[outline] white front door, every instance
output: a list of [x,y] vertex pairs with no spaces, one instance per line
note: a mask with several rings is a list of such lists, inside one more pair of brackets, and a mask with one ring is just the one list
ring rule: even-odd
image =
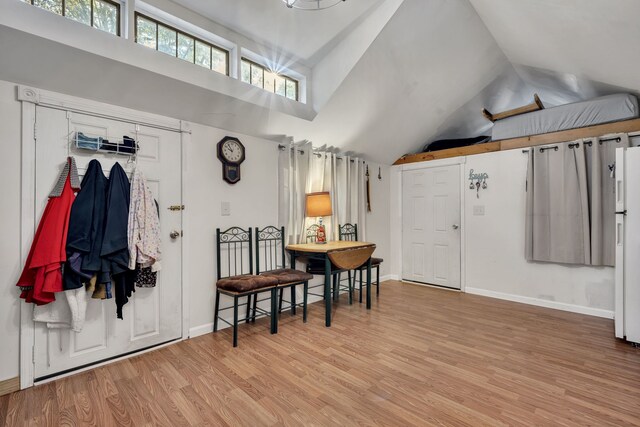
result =
[[460,289],[460,235],[460,165],[454,165],[416,170],[404,171],[402,184],[403,198],[402,213],[403,217],[402,232],[402,279],[452,288]]
[[[121,140],[124,135],[134,138],[140,146],[136,166],[141,169],[159,205],[162,242],[162,268],[155,288],[138,288],[123,309],[123,320],[116,318],[115,299],[101,300],[89,298],[84,329],[79,334],[66,329],[48,329],[46,324],[35,322],[35,381],[41,380],[47,377],[180,338],[182,328],[181,238],[169,238],[171,230],[181,230],[181,212],[168,210],[169,205],[181,205],[181,139],[179,133],[136,125],[125,122],[38,106],[36,110],[37,131],[36,150],[36,221],[40,218],[47,201],[47,196],[55,182],[68,153],[75,157],[81,179],[90,160],[97,159],[101,164],[106,177],[115,162],[119,162],[131,178],[132,165],[126,156],[76,149],[72,147],[69,152],[69,142],[78,130],[91,137],[96,136]],[[63,294],[57,294],[55,304],[68,304]]]

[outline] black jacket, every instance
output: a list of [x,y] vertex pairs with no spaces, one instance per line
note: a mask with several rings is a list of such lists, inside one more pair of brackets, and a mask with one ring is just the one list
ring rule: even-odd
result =
[[[108,182],[102,171],[102,167],[98,160],[91,160],[81,183],[81,189],[78,193],[71,208],[66,246],[68,260],[75,253],[79,253],[81,257],[81,270],[88,276],[99,273],[101,283],[108,280],[108,266],[101,257],[106,211],[106,193]],[[64,290],[80,288],[86,279],[73,270],[67,261],[64,271]]]
[[135,272],[128,269],[129,259],[127,228],[130,199],[130,182],[125,172],[118,162],[112,168],[110,172],[106,203],[106,216],[104,234],[102,245],[101,256],[108,263],[114,285],[118,319],[122,317],[122,307],[128,302],[128,298],[134,290],[134,284]]

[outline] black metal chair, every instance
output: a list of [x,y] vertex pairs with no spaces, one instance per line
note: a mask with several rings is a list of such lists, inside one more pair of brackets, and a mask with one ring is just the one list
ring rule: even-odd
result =
[[312,224],[307,228],[306,233],[306,243],[317,243],[317,235],[319,227],[319,225],[317,224]]
[[[347,291],[349,298],[349,304],[352,304],[353,294],[353,289],[351,285],[351,270],[348,271],[349,277],[348,286],[342,286],[341,273],[345,272],[346,270],[339,269],[332,264],[331,269],[332,281],[333,279],[332,294],[333,298],[336,302],[339,298],[340,291]],[[314,275],[320,275],[324,276],[325,272],[324,267],[324,262],[316,259],[311,259],[306,261],[307,265],[306,269],[307,273]],[[317,243],[317,231],[319,226],[317,224],[313,224],[306,229],[306,237],[307,243]],[[324,284],[321,284],[308,288],[313,289],[320,287],[324,288]],[[310,292],[310,295],[319,296],[325,298],[325,294],[316,294]],[[354,277],[354,285],[355,283],[355,275]]]
[[[283,301],[289,304],[287,308],[291,310],[292,315],[296,315],[296,307],[303,307],[303,322],[307,322],[307,313],[308,283],[314,276],[303,271],[287,268],[285,264],[285,231],[284,227],[279,228],[272,226],[268,226],[262,229],[256,228],[255,245],[256,243],[256,274],[278,278],[278,283],[277,288],[279,292],[278,314],[282,312],[283,299],[284,289],[290,289],[290,301]],[[302,304],[296,303],[296,285],[303,285],[303,300]],[[255,298],[253,310],[255,311]]]
[[[233,327],[233,348],[238,346],[238,314],[240,306],[247,306],[245,319],[246,323],[253,322],[259,317],[270,316],[271,320],[270,329],[272,334],[277,332],[276,309],[278,279],[273,277],[254,275],[253,268],[252,227],[247,230],[237,227],[232,227],[224,231],[216,229],[216,259],[217,271],[216,294],[214,313],[214,333],[218,330],[218,319]],[[257,307],[258,294],[270,292],[270,297],[260,301],[271,300],[270,312]],[[222,294],[233,298],[233,305],[220,310],[220,298]],[[219,312],[233,309],[233,324],[221,317]],[[240,304],[238,299],[247,296],[247,302]],[[253,296],[254,300],[253,311],[251,301]]]
[[[357,224],[347,223],[341,226],[339,224],[339,239],[347,241],[358,241],[358,229]],[[380,275],[380,265],[384,260],[381,258],[371,257],[371,267],[376,269],[376,279],[375,283],[377,296],[379,295]],[[356,274],[359,270],[360,275],[359,290],[359,302],[362,303],[363,273],[367,268],[366,263],[354,270],[353,282],[353,286],[355,289]],[[349,278],[350,282],[351,278]]]

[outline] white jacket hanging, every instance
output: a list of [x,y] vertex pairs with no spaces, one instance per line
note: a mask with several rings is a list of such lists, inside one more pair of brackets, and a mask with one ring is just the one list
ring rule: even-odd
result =
[[131,182],[130,199],[130,205],[128,221],[128,245],[130,256],[129,267],[132,271],[136,268],[136,264],[140,264],[143,267],[152,267],[153,271],[160,271],[161,245],[160,228],[158,212],[153,196],[142,173],[136,168],[133,173]]
[[46,323],[48,329],[56,329],[69,328],[75,332],[81,332],[84,326],[86,316],[87,302],[87,292],[84,286],[80,288],[62,292],[66,297],[66,301],[60,299],[46,305],[34,307],[34,321]]

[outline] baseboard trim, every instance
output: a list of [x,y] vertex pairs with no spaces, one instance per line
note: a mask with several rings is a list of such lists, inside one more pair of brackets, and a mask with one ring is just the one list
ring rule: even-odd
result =
[[500,299],[537,306],[565,311],[593,316],[602,318],[613,319],[615,313],[611,310],[600,309],[553,301],[504,293],[500,292],[482,289],[478,288],[466,287],[465,292],[472,294]]
[[[213,332],[213,322],[211,322],[199,326],[193,327],[189,329],[189,338],[193,338]],[[219,325],[221,330],[223,326],[228,326],[223,322],[219,322],[223,325]]]
[[20,378],[18,377],[14,377],[16,378],[11,378],[6,380],[0,381],[0,396],[1,396],[12,393],[12,392],[21,390],[20,389]]
[[[189,338],[195,338],[213,332],[213,322],[209,322],[198,326],[192,327],[189,330]],[[399,280],[399,276],[395,275],[386,275],[380,277],[380,282],[391,280]],[[309,296],[308,304],[312,304],[323,300],[321,297]],[[224,322],[220,321],[218,324],[218,330],[222,330],[230,326]],[[298,294],[299,302],[301,302],[302,295]],[[227,321],[232,323],[232,319],[228,317]],[[345,294],[347,292],[342,290],[341,294]],[[243,318],[243,313],[241,313],[240,318]]]

